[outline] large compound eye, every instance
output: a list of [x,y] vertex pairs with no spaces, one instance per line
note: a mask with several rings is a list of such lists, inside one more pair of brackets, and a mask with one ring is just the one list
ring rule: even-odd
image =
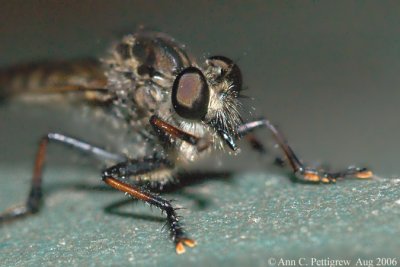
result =
[[217,77],[217,81],[221,81],[222,79],[226,79],[230,81],[232,84],[232,90],[237,91],[235,92],[240,92],[240,91],[242,87],[242,76],[240,68],[230,59],[226,57],[222,56],[214,56],[209,58],[208,57],[207,63],[208,61],[208,64],[215,67],[220,67],[221,71],[220,75]]
[[179,73],[174,82],[172,89],[172,103],[175,110],[178,114],[180,116],[187,119],[195,119],[199,120],[203,119],[206,115],[208,107],[210,92],[207,83],[206,79],[203,74],[200,70],[194,67],[188,67]]

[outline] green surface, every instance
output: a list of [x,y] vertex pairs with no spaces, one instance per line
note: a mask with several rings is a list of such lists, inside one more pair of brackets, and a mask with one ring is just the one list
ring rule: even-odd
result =
[[[323,259],[328,257],[332,259],[373,259],[377,257],[398,257],[400,228],[398,221],[400,213],[400,180],[344,181],[335,185],[315,186],[289,182],[280,172],[257,174],[236,174],[232,179],[213,181],[187,188],[175,194],[168,194],[168,198],[175,198],[177,205],[187,207],[179,213],[184,216],[187,229],[199,244],[182,256],[175,255],[173,245],[161,229],[164,222],[159,212],[151,212],[147,205],[128,203],[114,209],[114,214],[105,211],[106,207],[123,202],[127,199],[121,194],[99,188],[97,172],[83,167],[79,170],[60,168],[49,168],[46,185],[46,203],[44,211],[36,216],[2,228],[0,239],[0,261],[3,266],[72,266],[112,266],[121,266],[131,264],[138,266],[171,266],[175,265],[214,266],[221,264],[239,266],[246,263],[255,266],[267,266],[269,258],[299,259],[303,257],[310,261],[312,257]],[[13,183],[3,183],[1,209],[20,201],[27,186],[24,178],[29,174],[23,170],[2,166],[2,173],[9,177],[20,177]],[[89,177],[83,182],[81,177]]]
[[[88,1],[50,2],[24,1],[24,6],[15,1],[3,1],[0,13],[0,65],[45,58],[51,59],[101,55],[115,37],[134,31],[139,25],[169,33],[185,43],[199,57],[222,54],[238,60],[243,72],[247,95],[255,98],[245,103],[255,107],[254,116],[267,115],[284,131],[295,151],[308,162],[327,163],[336,168],[353,164],[368,165],[381,178],[370,181],[349,180],[332,185],[312,185],[291,183],[286,172],[273,167],[270,163],[246,149],[237,158],[215,156],[211,161],[222,162],[220,169],[233,171],[232,179],[212,180],[168,194],[167,198],[177,199],[176,204],[188,209],[181,210],[188,232],[198,241],[198,246],[177,257],[167,232],[161,232],[164,216],[142,204],[127,203],[109,212],[106,208],[128,199],[118,192],[102,189],[99,169],[88,160],[60,147],[50,147],[49,164],[45,174],[45,209],[36,216],[0,228],[0,266],[122,266],[126,265],[145,266],[268,266],[270,259],[342,259],[372,259],[376,257],[396,257],[399,262],[400,237],[400,170],[398,162],[400,124],[398,119],[400,92],[400,30],[399,3],[395,1],[376,2],[370,1],[311,1],[307,2],[277,1],[232,1],[179,3],[142,1]],[[12,103],[0,107],[0,210],[25,200],[38,138],[48,131],[61,131],[101,144],[98,128],[81,115],[79,110],[49,108],[39,102],[32,106]],[[258,134],[265,143],[272,144],[264,131]]]

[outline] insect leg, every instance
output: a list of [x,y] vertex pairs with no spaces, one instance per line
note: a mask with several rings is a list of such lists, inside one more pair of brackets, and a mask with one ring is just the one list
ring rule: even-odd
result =
[[104,171],[102,178],[106,184],[116,189],[126,193],[137,199],[141,200],[160,209],[166,215],[172,238],[175,244],[177,254],[181,254],[185,252],[185,245],[189,247],[193,247],[196,245],[195,241],[187,237],[181,225],[175,209],[170,202],[151,192],[133,184],[129,184],[123,180],[124,178],[129,176],[136,175],[145,174],[163,167],[169,168],[173,166],[168,161],[156,158],[147,158],[140,160],[132,160],[121,163],[111,167]]
[[57,133],[49,133],[41,139],[37,153],[31,183],[31,189],[25,204],[12,208],[0,214],[0,223],[9,221],[32,214],[37,213],[40,209],[42,202],[42,173],[44,165],[47,146],[50,141],[57,142],[72,147],[76,149],[93,155],[104,160],[121,161],[127,159],[122,155],[114,154],[96,146],[91,145],[83,141]]
[[157,117],[157,116],[153,115],[150,119],[150,123],[159,135],[164,136],[162,135],[168,134],[173,137],[176,138],[180,139],[188,143],[197,147],[198,151],[200,151],[204,150],[208,148],[210,144],[209,144],[208,140],[193,135],[183,131],[173,126]]
[[[197,150],[200,152],[208,148],[211,144],[209,138],[198,137],[188,133],[166,122],[154,115],[150,119],[150,123],[156,131],[161,138],[169,136],[180,139],[192,145],[196,146]],[[228,134],[223,128],[216,130],[220,136],[230,148],[235,152],[238,148],[235,142],[235,138]]]
[[[253,150],[261,154],[266,154],[266,149],[262,143],[255,134],[251,133],[252,132],[248,132],[244,134],[244,135],[245,140],[247,141]],[[274,161],[274,164],[278,166],[283,167],[285,166],[285,160],[280,157],[277,156]]]
[[358,178],[371,178],[373,175],[372,171],[371,171],[366,168],[360,168],[352,166],[349,167],[345,170],[337,172],[328,172],[307,167],[308,166],[303,165],[289,145],[283,134],[267,119],[262,119],[250,122],[241,125],[238,129],[239,136],[244,136],[248,134],[253,130],[257,128],[263,127],[267,127],[271,131],[273,135],[280,147],[283,151],[288,161],[291,168],[297,179],[309,182],[321,182],[326,183],[335,182],[337,178],[342,178],[350,176]]
[[261,154],[267,153],[266,152],[266,150],[264,146],[255,135],[249,132],[250,133],[245,134],[244,139],[245,137],[246,141],[250,144],[251,148],[260,153]]

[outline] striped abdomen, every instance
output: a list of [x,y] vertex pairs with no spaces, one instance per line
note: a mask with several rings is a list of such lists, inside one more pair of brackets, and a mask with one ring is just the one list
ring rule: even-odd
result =
[[6,97],[22,93],[53,93],[64,92],[89,88],[104,88],[106,83],[106,79],[102,70],[101,65],[98,61],[92,60],[77,60],[75,61],[62,61],[42,62],[13,66],[14,67],[0,69],[0,96]]

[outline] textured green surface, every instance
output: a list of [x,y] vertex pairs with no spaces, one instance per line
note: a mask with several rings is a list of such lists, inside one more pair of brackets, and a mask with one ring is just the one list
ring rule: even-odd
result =
[[[259,174],[236,174],[232,179],[213,181],[183,189],[179,194],[167,194],[171,198],[177,199],[176,203],[187,208],[180,212],[185,218],[187,229],[198,242],[198,246],[182,256],[175,255],[173,246],[167,238],[167,233],[161,231],[163,216],[142,204],[127,203],[115,209],[113,214],[106,212],[105,207],[123,202],[126,198],[122,194],[99,189],[97,173],[90,169],[83,168],[79,170],[60,168],[54,169],[50,168],[46,176],[54,178],[46,183],[46,206],[41,214],[2,228],[0,238],[0,262],[4,266],[74,265],[78,266],[91,265],[118,266],[132,264],[146,266],[172,266],[176,264],[200,266],[224,264],[238,266],[245,263],[257,266],[267,266],[269,257],[290,259],[307,258],[355,259],[359,257],[366,259],[388,256],[398,257],[400,228],[398,222],[400,214],[400,180],[344,181],[335,185],[319,186],[291,183],[279,172]],[[2,185],[1,209],[20,201],[27,185],[24,178],[29,174],[23,170],[2,166],[2,175],[20,177],[15,182]],[[87,177],[86,181],[82,181],[81,177]]]
[[[314,186],[289,182],[286,172],[272,168],[269,162],[245,150],[237,159],[222,159],[222,169],[233,169],[233,179],[212,180],[166,195],[187,209],[181,210],[188,230],[199,246],[180,257],[175,255],[173,246],[161,228],[164,223],[162,214],[142,204],[127,203],[110,212],[106,208],[128,199],[119,193],[102,189],[98,169],[87,163],[91,162],[59,147],[50,148],[49,164],[45,176],[46,207],[36,216],[0,228],[0,266],[122,266],[126,265],[145,266],[238,266],[249,265],[267,266],[269,258],[282,259],[345,259],[385,257],[399,257],[400,173],[398,154],[400,150],[399,134],[400,64],[400,30],[399,3],[395,1],[311,1],[307,2],[279,1],[231,1],[205,2],[99,1],[57,1],[40,4],[36,1],[3,1],[0,12],[0,65],[46,58],[51,59],[101,55],[112,40],[133,31],[140,25],[167,32],[182,41],[199,57],[221,53],[238,61],[244,73],[245,94],[256,98],[245,103],[255,107],[254,116],[267,115],[283,129],[294,149],[308,162],[329,162],[334,168],[363,163],[371,167],[382,179],[370,181],[346,181],[333,185]],[[35,107],[11,104],[0,108],[0,210],[25,200],[28,190],[32,163],[38,138],[47,131],[62,131],[98,143],[100,139],[97,128],[80,116],[79,111],[71,112],[66,108],[56,112],[39,103]],[[264,143],[271,143],[264,131],[259,133]]]

